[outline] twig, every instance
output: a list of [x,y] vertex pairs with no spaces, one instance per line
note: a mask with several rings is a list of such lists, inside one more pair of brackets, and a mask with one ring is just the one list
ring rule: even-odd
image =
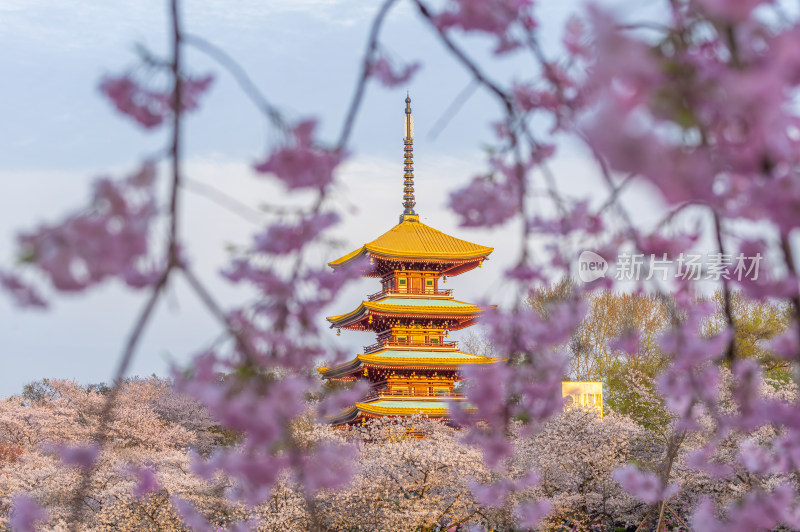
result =
[[[172,175],[172,182],[169,212],[170,219],[167,255],[165,269],[152,291],[130,334],[115,374],[112,387],[100,413],[100,420],[95,439],[100,449],[106,443],[109,437],[108,432],[117,396],[144,330],[152,315],[157,302],[167,284],[172,270],[180,263],[177,240],[178,230],[178,198],[180,183],[180,139],[181,103],[181,86],[182,82],[180,74],[181,63],[180,50],[181,43],[180,24],[178,13],[178,0],[171,0],[170,7],[172,35],[172,55],[171,69],[174,80],[173,91],[173,107],[172,140],[170,152]],[[84,470],[81,483],[73,498],[70,522],[70,530],[77,532],[82,521],[83,512],[82,501],[87,497],[91,487],[92,478],[97,466],[93,466]]]
[[[736,336],[734,330],[735,325],[732,313],[730,293],[728,281],[724,276],[720,276],[722,287],[723,311],[726,322],[731,331],[730,339],[726,348],[726,358],[732,366],[735,356],[735,346]],[[717,211],[712,208],[712,212],[714,223],[715,233],[718,250],[721,256],[725,256],[725,250],[723,242],[721,220]]]
[[372,24],[369,36],[367,47],[358,81],[343,126],[339,139],[336,146],[336,150],[340,151],[344,149],[349,139],[356,116],[360,107],[376,49],[381,26],[388,12],[396,0],[386,0],[381,7]]
[[432,15],[428,7],[419,0],[413,0],[422,16],[428,21],[444,44],[448,49],[471,73],[476,80],[486,87],[498,97],[504,104],[510,117],[514,115],[513,106],[510,97],[494,82],[488,78],[466,54],[450,38],[447,34],[437,28]]
[[[782,233],[781,238],[781,248],[787,268],[789,272],[794,280],[796,289],[797,277],[797,269],[788,235]],[[798,338],[800,338],[800,295],[795,291],[794,295],[790,298],[794,313],[794,319],[797,330]],[[794,379],[796,383],[800,380],[800,374],[796,371],[794,372]],[[798,353],[796,359],[796,364],[800,363],[800,353]]]
[[450,104],[433,126],[428,135],[432,140],[437,138],[439,134],[449,123],[450,121],[472,95],[478,86],[477,82],[474,80],[462,89],[462,90]]
[[189,284],[202,302],[213,316],[224,325],[229,334],[234,337],[238,347],[247,358],[249,362],[254,364],[257,358],[251,348],[249,343],[246,342],[238,328],[233,324],[220,305],[218,304],[210,293],[188,267],[184,266],[180,268]]
[[177,238],[179,218],[178,213],[178,199],[181,180],[180,162],[181,150],[181,96],[182,87],[181,70],[181,40],[180,23],[178,9],[178,0],[171,0],[172,44],[172,73],[174,81],[173,94],[172,140],[170,156],[171,160],[172,182],[169,210],[170,221],[169,238],[169,263],[168,268],[179,263]]
[[186,189],[206,198],[223,208],[249,222],[259,225],[263,222],[263,213],[227,194],[215,187],[194,179],[184,177],[182,181],[182,186]]
[[687,530],[687,532],[692,532],[691,528],[687,525],[679,515],[665,502],[666,507],[672,514]]
[[667,501],[662,501],[661,506],[658,522],[656,528],[656,532],[661,532],[661,527],[663,520],[666,502]]
[[[98,447],[102,447],[108,439],[108,430],[117,396],[134,354],[145,328],[151,317],[156,304],[166,285],[170,271],[168,267],[154,288],[145,305],[140,313],[130,334],[114,375],[112,386],[104,403],[100,415],[99,425],[95,437]],[[76,532],[82,520],[83,512],[82,502],[88,496],[91,486],[91,482],[96,466],[85,470],[82,476],[81,483],[74,495],[71,506],[70,529]]]
[[195,47],[216,61],[228,71],[248,98],[253,102],[256,107],[270,119],[274,126],[283,131],[287,129],[284,121],[279,111],[266,98],[250,78],[245,70],[229,55],[223,50],[204,38],[191,34],[185,34],[183,38],[184,42]]
[[631,173],[625,177],[619,185],[609,185],[611,189],[609,196],[602,206],[598,210],[598,214],[600,214],[611,207],[617,205],[619,196],[623,189],[632,181],[636,174]]

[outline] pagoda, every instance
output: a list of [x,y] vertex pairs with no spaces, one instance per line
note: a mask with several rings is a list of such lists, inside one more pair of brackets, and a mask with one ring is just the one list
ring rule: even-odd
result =
[[449,332],[471,326],[483,311],[479,306],[454,299],[451,290],[439,287],[450,277],[464,273],[482,265],[493,249],[450,236],[422,223],[415,211],[413,160],[413,122],[409,97],[405,99],[404,178],[403,211],[397,225],[376,239],[329,264],[334,270],[363,260],[362,276],[380,279],[381,289],[364,300],[353,311],[327,318],[332,328],[374,332],[377,336],[375,344],[364,347],[363,352],[350,361],[336,366],[318,368],[323,378],[336,381],[368,380],[372,388],[365,398],[329,421],[336,426],[363,423],[370,417],[422,415],[437,418],[449,418],[449,403],[465,400],[455,383],[463,379],[462,368],[468,365],[494,363],[498,359],[460,351],[456,342],[447,340]]

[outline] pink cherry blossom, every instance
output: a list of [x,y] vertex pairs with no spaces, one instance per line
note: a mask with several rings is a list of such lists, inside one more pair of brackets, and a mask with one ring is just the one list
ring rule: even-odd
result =
[[9,524],[13,530],[21,532],[33,532],[38,529],[37,523],[41,523],[47,520],[47,512],[43,509],[30,496],[19,494],[14,497],[12,501],[12,509]]
[[161,487],[157,479],[155,471],[149,467],[132,467],[128,471],[136,477],[136,484],[133,491],[134,497],[143,497],[155,491],[158,491]]
[[584,23],[578,17],[574,16],[567,21],[562,42],[570,55],[577,57],[584,58],[589,56],[589,51],[588,40],[586,37],[586,29]]
[[787,359],[791,359],[797,356],[800,351],[800,341],[798,341],[798,331],[794,328],[790,328],[767,342],[769,349],[781,358]]
[[529,0],[451,0],[447,9],[437,16],[436,21],[437,26],[442,29],[457,27],[465,31],[477,31],[491,34],[497,37],[498,44],[495,49],[496,53],[507,52],[520,44],[511,36],[511,26],[516,22],[521,21],[524,28],[531,29],[536,25],[530,13],[533,3]]
[[215,528],[207,522],[203,515],[198,512],[189,502],[177,496],[173,496],[170,501],[176,509],[183,519],[183,522],[190,526],[192,530],[207,532],[215,532]]
[[167,114],[167,108],[163,100],[157,94],[143,88],[129,76],[109,77],[103,80],[99,89],[109,98],[120,112],[131,117],[142,126],[148,129],[154,128],[162,124]]
[[[172,112],[173,104],[173,93],[152,90],[145,87],[128,75],[116,77],[107,77],[100,83],[100,89],[112,102],[120,112],[132,118],[146,129],[152,129],[161,125]],[[208,75],[198,78],[185,78],[181,84],[181,111],[191,111],[198,108],[200,96],[207,91],[213,80],[213,75]]]
[[722,0],[694,0],[697,5],[708,12],[712,16],[720,18],[730,22],[742,22],[748,19],[753,11],[760,5],[772,3],[772,0],[741,0],[733,2]]
[[522,527],[528,527],[533,528],[541,521],[543,517],[550,513],[552,506],[549,501],[544,500],[540,500],[535,502],[525,502],[518,505],[515,509],[516,514]]
[[324,489],[331,489],[346,485],[353,473],[353,463],[357,450],[353,445],[345,444],[325,443],[315,448],[313,452],[303,457],[303,464],[300,472],[307,493],[314,494]]
[[195,78],[190,77],[183,80],[181,84],[181,107],[182,111],[190,111],[198,109],[200,97],[209,89],[214,80],[214,76],[210,74],[201,77]]
[[529,226],[531,230],[551,233],[559,235],[566,235],[570,233],[580,231],[590,235],[595,235],[600,233],[604,230],[602,219],[599,215],[595,214],[590,211],[588,201],[582,201],[570,206],[557,219],[547,219],[540,217],[535,217],[529,221]]
[[530,111],[540,109],[555,111],[561,103],[559,96],[555,92],[548,90],[534,90],[531,86],[523,84],[516,84],[513,89],[513,96],[515,104],[525,111]]
[[23,257],[48,276],[54,288],[60,291],[81,291],[110,277],[117,277],[133,286],[145,286],[155,281],[159,276],[146,268],[142,261],[149,251],[150,227],[156,213],[152,174],[152,163],[146,162],[142,169],[129,178],[119,181],[103,178],[96,181],[90,206],[67,217],[59,223],[42,226],[35,231],[21,234],[18,239]]
[[273,151],[266,160],[255,165],[255,171],[262,173],[272,173],[285,184],[288,189],[316,187],[326,187],[333,178],[333,172],[342,160],[342,154],[328,149],[318,147],[313,144],[312,137],[317,123],[312,120],[307,120],[297,124],[292,131],[292,142],[288,145]]
[[468,186],[451,194],[449,202],[450,208],[459,215],[461,225],[468,227],[479,226],[492,227],[503,224],[516,214],[518,207],[517,187],[512,182],[494,183],[482,178],[475,178]]
[[624,489],[644,502],[648,504],[653,504],[662,500],[668,499],[678,492],[679,486],[673,484],[665,487],[661,481],[655,473],[647,472],[643,472],[634,466],[629,465],[618,469],[614,472],[614,478]]
[[728,512],[726,522],[722,522],[714,516],[713,504],[706,502],[699,505],[692,518],[692,524],[700,530],[708,530],[712,532],[732,531],[743,532],[774,529],[778,523],[783,523],[791,529],[800,525],[795,500],[797,495],[794,489],[785,483],[769,492],[755,490],[745,495],[743,501]]
[[302,219],[296,224],[285,224],[279,223],[269,226],[265,232],[255,236],[254,241],[256,251],[278,255],[290,253],[303,247],[313,240],[322,232],[338,222],[339,218],[338,214],[330,212],[324,212]]
[[99,448],[95,445],[65,445],[53,445],[52,449],[60,458],[64,464],[86,469],[93,467],[97,459],[99,452]]
[[621,351],[632,355],[636,355],[640,352],[641,346],[641,335],[639,330],[630,330],[623,335],[611,340],[608,345],[609,349]]
[[368,71],[370,75],[378,79],[384,85],[391,88],[400,85],[407,84],[421,67],[421,64],[417,62],[407,65],[398,70],[394,68],[390,61],[385,57],[382,56],[375,59],[369,66]]
[[0,285],[14,300],[19,307],[30,307],[47,308],[48,304],[35,287],[25,281],[18,275],[11,273],[6,273],[0,270]]

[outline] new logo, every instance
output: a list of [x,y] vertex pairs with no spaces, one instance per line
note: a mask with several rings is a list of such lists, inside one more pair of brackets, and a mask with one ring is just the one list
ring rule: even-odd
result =
[[608,269],[608,264],[606,260],[596,253],[587,250],[582,252],[579,257],[578,264],[578,277],[585,283],[589,283],[605,276]]

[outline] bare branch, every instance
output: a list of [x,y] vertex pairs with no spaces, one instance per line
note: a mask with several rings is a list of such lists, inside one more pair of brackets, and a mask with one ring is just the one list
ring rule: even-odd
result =
[[344,122],[336,148],[339,152],[344,149],[349,139],[355,119],[363,99],[365,89],[374,55],[377,49],[377,45],[379,33],[384,20],[390,9],[397,0],[386,0],[381,7],[372,24],[369,36],[367,47],[362,64],[360,75]]
[[184,34],[183,41],[201,51],[216,61],[229,72],[245,94],[263,114],[267,116],[275,127],[282,131],[286,131],[286,124],[277,108],[270,103],[259,89],[252,81],[246,71],[229,55],[225,51],[203,38],[192,34]]

